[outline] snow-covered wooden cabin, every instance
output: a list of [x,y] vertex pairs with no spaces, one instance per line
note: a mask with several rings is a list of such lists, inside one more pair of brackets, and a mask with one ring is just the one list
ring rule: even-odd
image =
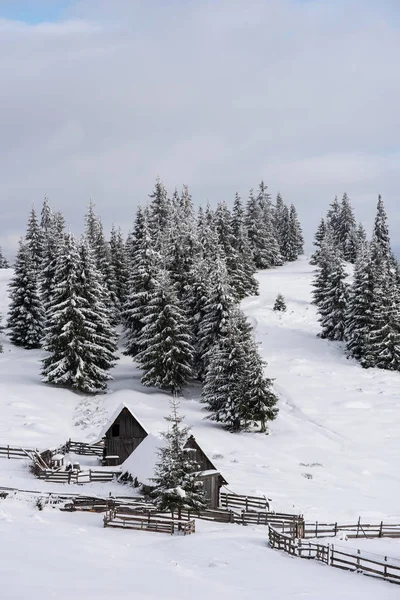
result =
[[[101,432],[100,437],[104,442],[106,456],[118,457],[115,463],[121,465],[123,474],[128,473],[140,483],[147,486],[152,485],[152,479],[154,475],[155,466],[159,459],[158,452],[164,443],[163,439],[149,430],[134,414],[127,404],[121,404]],[[218,470],[200,446],[196,439],[191,435],[184,446],[195,450],[196,460],[199,466],[198,478],[203,481],[205,493],[211,508],[218,508],[220,488],[227,483]]]

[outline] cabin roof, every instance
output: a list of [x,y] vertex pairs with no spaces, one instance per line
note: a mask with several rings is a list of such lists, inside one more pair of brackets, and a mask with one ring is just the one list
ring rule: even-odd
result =
[[111,416],[107,422],[103,427],[99,435],[98,441],[102,440],[102,439],[124,409],[127,409],[132,416],[139,424],[148,435],[149,433],[149,429],[145,427],[136,415],[135,415],[127,403],[122,402],[118,406],[111,415]]

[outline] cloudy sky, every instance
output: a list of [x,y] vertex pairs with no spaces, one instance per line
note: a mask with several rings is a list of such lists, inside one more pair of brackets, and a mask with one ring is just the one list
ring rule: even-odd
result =
[[79,232],[89,198],[93,198],[107,228],[114,222],[128,231],[138,202],[145,202],[158,174],[170,189],[188,183],[196,202],[231,200],[237,190],[246,199],[249,189],[265,179],[273,196],[280,190],[286,200],[296,204],[310,242],[318,221],[335,195],[348,191],[360,220],[370,229],[378,193],[382,193],[389,215],[393,241],[400,244],[400,75],[400,2],[394,0],[0,0],[0,243],[10,252],[24,228],[32,202],[39,208],[46,193],[55,207],[63,211],[73,230]]

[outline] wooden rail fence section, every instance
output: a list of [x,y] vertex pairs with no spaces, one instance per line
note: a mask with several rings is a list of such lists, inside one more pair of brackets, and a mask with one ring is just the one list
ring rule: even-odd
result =
[[220,501],[221,507],[226,508],[230,507],[233,508],[241,508],[247,512],[251,511],[255,511],[260,509],[269,511],[269,504],[268,499],[264,496],[260,497],[256,496],[252,496],[238,495],[237,494],[221,492],[220,495]]
[[22,459],[31,458],[33,453],[38,451],[35,449],[25,448],[14,446],[6,445],[4,446],[0,446],[0,456],[9,459]]
[[112,471],[99,471],[95,470],[81,471],[67,471],[47,469],[42,469],[37,472],[37,477],[42,480],[57,483],[78,484],[82,484],[94,482],[110,482],[114,480],[114,477],[120,475],[120,470]]
[[85,455],[103,457],[103,444],[90,444],[82,442],[77,442],[70,439],[60,449],[63,453],[67,453],[71,452],[80,455]]
[[158,532],[171,534],[180,533],[184,535],[195,533],[195,520],[176,519],[171,516],[149,512],[146,514],[130,514],[113,509],[106,512],[103,519],[104,527],[110,527],[123,528]]
[[354,571],[377,578],[386,580],[400,585],[400,561],[396,561],[387,557],[382,557],[376,556],[356,550],[352,551],[345,548],[338,547],[331,544],[321,544],[303,541],[269,526],[269,543],[272,548],[280,549],[294,556],[309,559],[315,559],[324,563],[330,566],[346,570]]
[[345,532],[348,538],[380,538],[384,537],[391,538],[400,538],[400,524],[390,524],[382,522],[375,524],[365,523],[361,523],[361,517],[356,524],[341,524],[335,523],[331,524],[321,523],[305,523],[305,531],[304,538],[318,538],[335,537],[339,531]]

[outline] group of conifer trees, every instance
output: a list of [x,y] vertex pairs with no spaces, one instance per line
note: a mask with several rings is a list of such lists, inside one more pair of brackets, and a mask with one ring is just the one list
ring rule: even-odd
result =
[[[313,299],[318,308],[319,318],[322,328],[321,337],[345,342],[347,355],[358,360],[364,368],[373,367],[391,370],[400,370],[400,271],[399,264],[392,251],[386,214],[382,198],[378,198],[377,211],[371,240],[367,241],[364,229],[360,226],[356,227],[354,215],[346,194],[343,199],[341,211],[337,200],[331,205],[323,227],[319,226],[315,241],[317,249],[313,256],[313,263],[318,265],[314,283]],[[353,281],[350,286],[346,281],[345,261],[355,262]]]
[[131,356],[143,371],[142,383],[177,393],[194,377],[203,382],[202,398],[212,418],[235,432],[257,422],[265,430],[266,422],[276,416],[276,401],[250,326],[238,305],[244,297],[259,293],[255,270],[270,268],[296,259],[303,251],[303,237],[295,207],[286,205],[280,195],[272,202],[263,182],[256,192],[251,191],[246,205],[236,194],[232,211],[221,201],[213,211],[209,204],[195,212],[187,186],[170,197],[161,181],[157,180],[146,206],[138,208],[132,231],[125,240],[120,230],[113,227],[108,241],[91,202],[85,218],[85,234],[79,239],[67,231],[62,213],[53,211],[46,197],[39,217],[32,208],[25,236],[20,243],[10,287],[11,301],[7,324],[12,343],[25,348],[44,348],[46,355],[42,362],[42,374],[45,382],[87,393],[94,393],[105,389],[117,357],[117,327],[122,326],[124,354]]

